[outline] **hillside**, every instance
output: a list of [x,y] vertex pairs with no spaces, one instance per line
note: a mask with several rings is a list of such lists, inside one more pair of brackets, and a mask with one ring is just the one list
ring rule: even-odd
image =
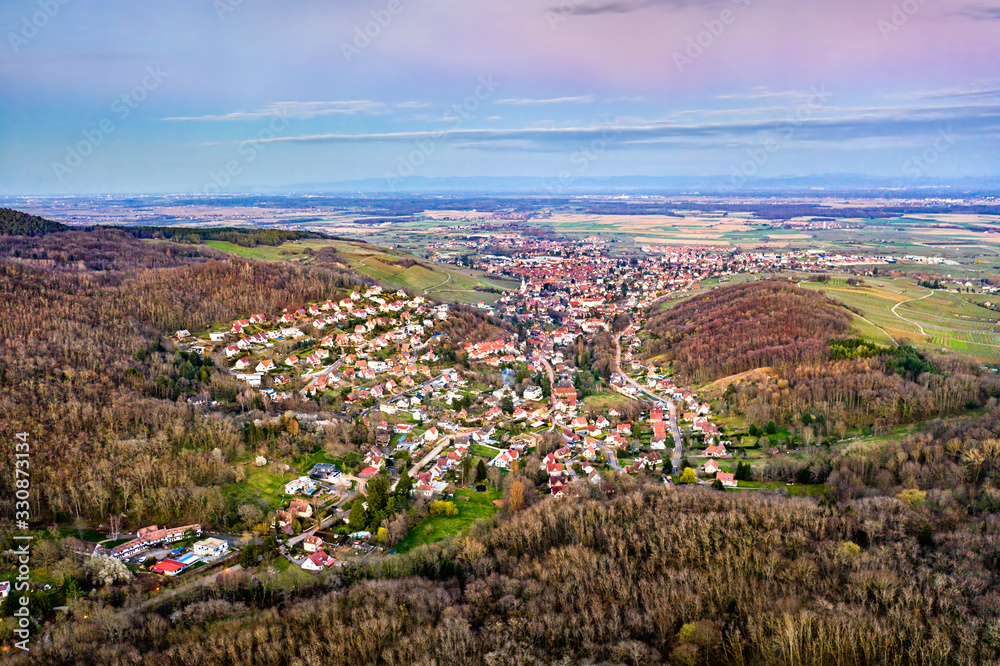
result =
[[784,366],[818,362],[829,358],[828,340],[848,336],[851,323],[849,313],[825,297],[784,282],[750,283],[717,289],[653,316],[647,326],[654,338],[648,347],[647,355],[668,361],[681,376],[697,382],[704,382],[766,366]]
[[500,664],[601,663],[626,664],[966,664],[994,662],[999,657],[997,541],[980,530],[923,528],[929,513],[889,498],[861,500],[844,509],[772,496],[669,489],[640,481],[594,489],[591,499],[545,501],[488,530],[482,523],[465,539],[424,548],[374,567],[282,584],[271,575],[233,574],[220,585],[171,600],[158,613],[106,608],[89,618],[61,619],[52,632],[52,644],[38,655],[39,663],[166,664]]
[[[982,406],[1000,391],[1000,381],[977,364],[962,359],[925,356],[906,344],[895,347],[872,345],[852,339],[850,312],[824,295],[782,282],[759,282],[721,288],[654,315],[646,326],[652,335],[646,354],[660,365],[672,367],[680,381],[706,385],[727,377],[724,397],[725,411],[756,423],[793,423],[806,413],[817,417],[816,432],[828,436],[852,427],[916,422]],[[768,368],[767,373],[750,373],[758,368]]]
[[[79,516],[99,525],[111,505],[133,510],[139,501],[145,522],[212,521],[225,525],[234,508],[224,506],[218,487],[228,472],[209,455],[214,448],[230,456],[244,445],[243,436],[223,414],[199,417],[184,401],[200,392],[222,402],[224,411],[240,412],[237,397],[246,387],[210,361],[179,355],[165,338],[178,329],[201,330],[251,312],[276,313],[302,307],[309,301],[340,297],[370,280],[329,260],[311,266],[231,259],[205,246],[144,242],[116,229],[99,229],[36,237],[9,237],[0,243],[0,338],[0,421],[12,432],[28,431],[37,443],[33,448],[33,514],[41,521],[70,521]],[[455,352],[464,341],[494,340],[502,331],[474,308],[458,308],[441,329],[450,336],[440,349]],[[13,466],[0,467],[0,511],[13,515]],[[145,464],[142,488],[124,500],[119,484],[125,471]],[[294,446],[310,450],[315,443],[302,437]],[[14,444],[9,439],[0,448],[10,453]]]
[[0,208],[0,235],[27,236],[37,236],[60,231],[66,231],[69,227],[43,218],[7,208]]

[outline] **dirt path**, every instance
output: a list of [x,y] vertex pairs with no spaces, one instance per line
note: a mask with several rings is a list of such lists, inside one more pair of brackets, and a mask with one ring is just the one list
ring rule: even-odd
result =
[[917,322],[904,317],[897,312],[897,308],[902,305],[908,303],[922,300],[934,294],[933,289],[920,298],[911,299],[898,303],[892,308],[891,312],[900,319],[917,327],[922,335],[928,335],[922,326],[922,325]]

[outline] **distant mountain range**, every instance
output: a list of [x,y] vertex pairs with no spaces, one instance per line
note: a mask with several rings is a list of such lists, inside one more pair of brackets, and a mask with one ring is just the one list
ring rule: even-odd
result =
[[416,176],[394,180],[375,178],[323,183],[309,183],[257,189],[262,192],[331,193],[454,193],[458,192],[547,194],[555,196],[586,193],[649,193],[738,195],[765,192],[810,192],[814,194],[818,191],[882,193],[897,196],[908,193],[924,196],[938,192],[943,195],[970,194],[1000,194],[1000,177],[987,178],[977,177],[953,179],[923,179],[912,181],[856,174],[820,175],[738,180],[728,176],[694,176],[686,177],[630,176],[595,178],[485,177],[452,177],[432,178]]

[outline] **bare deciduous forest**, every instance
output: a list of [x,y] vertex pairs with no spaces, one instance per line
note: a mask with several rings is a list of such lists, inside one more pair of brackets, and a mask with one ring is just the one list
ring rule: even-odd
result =
[[[850,337],[848,315],[834,303],[786,284],[765,283],[721,289],[653,318],[652,355],[672,363],[679,375],[706,381],[765,366],[773,373],[720,391],[715,404],[761,423],[770,420],[814,434],[797,459],[774,458],[754,467],[755,479],[826,484],[820,497],[796,499],[770,493],[664,487],[658,475],[609,475],[601,484],[581,484],[573,499],[548,499],[545,473],[511,474],[523,488],[523,509],[478,520],[465,534],[383,560],[313,576],[281,577],[262,564],[145,606],[149,583],[138,579],[78,596],[47,627],[47,638],[22,662],[49,664],[619,664],[979,664],[1000,660],[1000,523],[1000,418],[996,414],[997,382],[963,361],[882,349],[860,358],[835,359],[829,342]],[[98,524],[112,512],[125,514],[127,525],[196,522],[231,526],[235,510],[219,490],[251,447],[285,455],[314,451],[329,441],[355,451],[372,440],[368,429],[342,424],[325,434],[247,433],[237,398],[243,388],[218,367],[177,354],[167,336],[178,328],[198,330],[249,312],[274,313],[349,290],[362,281],[327,251],[310,267],[224,259],[203,246],[143,242],[116,229],[0,238],[0,421],[8,431],[27,430],[34,441],[32,514],[53,522]],[[498,324],[467,308],[457,308],[444,327],[447,348],[500,335]],[[855,445],[826,446],[853,425],[881,426],[927,420],[914,434]],[[613,339],[606,333],[576,359],[605,372],[613,361]],[[185,402],[193,392],[208,393],[229,406],[208,415]],[[10,515],[13,472],[4,465],[0,506]]]
[[329,575],[303,590],[266,590],[267,581],[239,576],[185,600],[168,602],[158,613],[106,609],[86,620],[59,623],[52,633],[53,646],[40,655],[37,663],[168,664],[548,664],[552,663],[811,664],[980,664],[1000,657],[997,576],[1000,545],[992,519],[976,530],[964,526],[926,536],[928,513],[890,498],[860,500],[840,507],[807,500],[667,489],[640,480],[612,483],[575,502],[546,501],[495,525],[477,524],[464,539],[428,547],[379,567]]

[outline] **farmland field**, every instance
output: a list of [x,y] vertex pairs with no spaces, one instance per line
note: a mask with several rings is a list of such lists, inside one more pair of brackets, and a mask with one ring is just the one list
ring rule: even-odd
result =
[[867,278],[864,285],[850,286],[843,280],[832,279],[825,283],[802,281],[801,286],[812,289],[823,290],[826,294],[863,313],[866,321],[856,317],[855,325],[860,334],[874,341],[884,343],[886,334],[896,342],[904,338],[919,346],[946,351],[957,351],[980,360],[991,361],[1000,360],[1000,314],[978,306],[964,294],[923,288],[906,278],[884,279]]

